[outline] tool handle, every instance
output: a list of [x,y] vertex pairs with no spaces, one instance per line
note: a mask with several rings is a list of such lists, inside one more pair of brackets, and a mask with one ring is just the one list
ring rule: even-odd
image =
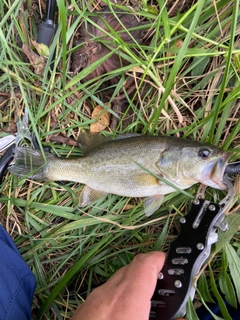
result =
[[198,273],[203,264],[209,256],[212,243],[217,241],[217,226],[222,218],[223,213],[219,204],[213,203],[202,199],[193,201],[191,209],[187,216],[180,218],[181,228],[181,232],[177,239],[171,243],[167,258],[165,264],[158,277],[156,288],[152,297],[150,319],[153,318],[156,320],[169,320],[184,316],[186,311],[186,303],[189,298],[193,299],[195,291],[193,280]]

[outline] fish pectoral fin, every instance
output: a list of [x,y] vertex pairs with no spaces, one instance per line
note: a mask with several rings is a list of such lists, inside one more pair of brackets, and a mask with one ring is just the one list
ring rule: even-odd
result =
[[91,188],[86,185],[85,186],[82,191],[80,195],[79,202],[79,207],[83,207],[86,206],[91,203],[97,201],[97,200],[102,198],[108,194],[107,192],[96,190]]
[[132,181],[133,181],[139,185],[142,186],[150,186],[159,185],[159,180],[155,177],[152,175],[148,173],[142,173],[138,174],[133,177],[131,177]]
[[159,208],[162,203],[164,196],[165,195],[153,195],[155,196],[150,196],[145,199],[144,205],[144,209],[146,216],[150,216],[151,215]]

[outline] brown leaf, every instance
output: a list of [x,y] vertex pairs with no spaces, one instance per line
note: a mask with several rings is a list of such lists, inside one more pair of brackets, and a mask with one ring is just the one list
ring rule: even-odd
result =
[[[182,47],[183,41],[182,39],[178,39],[175,44],[170,47],[170,49],[180,49]],[[168,52],[167,55],[168,56],[173,56],[176,54],[172,52]]]
[[44,75],[43,74],[45,67],[46,62],[44,57],[40,56],[31,49],[24,43],[23,42],[22,49],[23,51],[27,57],[29,61],[32,65],[36,74],[40,75]]
[[[93,119],[97,119],[97,121],[91,124],[90,127],[90,132],[99,132],[105,129],[110,123],[110,113],[103,108],[103,107],[99,105],[97,106],[96,106],[92,113],[92,117]],[[106,104],[106,105],[110,106],[107,104]]]

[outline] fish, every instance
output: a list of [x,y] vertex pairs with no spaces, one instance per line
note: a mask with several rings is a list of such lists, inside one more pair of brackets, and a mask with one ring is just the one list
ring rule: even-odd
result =
[[14,163],[8,169],[12,174],[34,180],[49,181],[70,181],[85,184],[79,199],[79,207],[84,207],[109,194],[114,194],[126,197],[146,197],[144,204],[145,215],[150,216],[161,206],[164,195],[174,192],[178,189],[184,190],[199,182],[213,188],[224,190],[226,186],[223,181],[223,175],[229,159],[230,154],[212,145],[191,140],[169,136],[152,136],[136,134],[130,134],[120,135],[114,138],[106,137],[98,133],[92,134],[85,132],[80,135],[78,143],[83,155],[79,158],[65,159],[55,156],[49,152],[43,155],[40,150],[23,147],[16,147]]

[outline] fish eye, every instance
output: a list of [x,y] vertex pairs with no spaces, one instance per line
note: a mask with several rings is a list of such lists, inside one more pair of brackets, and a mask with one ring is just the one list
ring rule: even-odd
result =
[[203,149],[201,149],[198,154],[199,157],[204,160],[209,158],[210,154],[211,156],[211,151],[209,149],[205,148]]

